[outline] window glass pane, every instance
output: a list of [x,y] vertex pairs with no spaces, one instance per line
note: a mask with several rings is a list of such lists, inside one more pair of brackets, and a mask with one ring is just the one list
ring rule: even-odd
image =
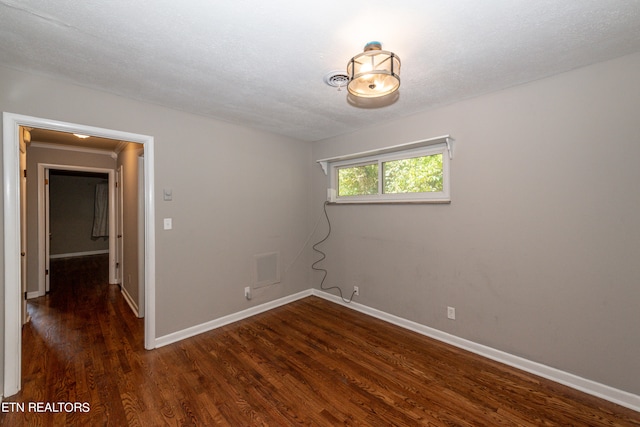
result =
[[383,162],[383,191],[387,194],[410,193],[443,192],[443,175],[442,154],[435,154],[433,155]]
[[342,168],[338,168],[338,196],[346,196],[373,195],[378,194],[378,163]]

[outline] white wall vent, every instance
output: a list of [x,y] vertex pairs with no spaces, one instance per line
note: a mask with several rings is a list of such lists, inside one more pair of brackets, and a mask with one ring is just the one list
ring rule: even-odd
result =
[[254,256],[254,287],[261,287],[275,284],[281,282],[280,273],[280,252],[272,252],[270,253],[259,254]]

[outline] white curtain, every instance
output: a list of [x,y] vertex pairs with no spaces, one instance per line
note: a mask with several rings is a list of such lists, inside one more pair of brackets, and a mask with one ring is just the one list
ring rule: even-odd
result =
[[92,237],[96,238],[99,237],[108,237],[108,201],[109,191],[108,182],[96,184],[94,208],[94,220],[92,233]]

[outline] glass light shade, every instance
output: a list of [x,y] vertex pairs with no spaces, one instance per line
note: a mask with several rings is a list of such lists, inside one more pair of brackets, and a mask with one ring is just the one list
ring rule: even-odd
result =
[[400,87],[400,59],[392,52],[381,50],[381,44],[377,42],[370,42],[365,47],[364,52],[353,57],[349,62],[347,66],[347,73],[349,77],[348,90],[352,95],[360,97],[371,98],[384,96],[394,92]]

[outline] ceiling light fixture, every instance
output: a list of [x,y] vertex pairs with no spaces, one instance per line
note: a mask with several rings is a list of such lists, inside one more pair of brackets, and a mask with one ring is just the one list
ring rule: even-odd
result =
[[381,42],[372,41],[366,44],[363,52],[353,57],[349,62],[347,66],[347,72],[349,80],[347,87],[350,94],[357,97],[372,98],[388,95],[396,91],[400,85],[400,59],[392,52],[382,50]]

